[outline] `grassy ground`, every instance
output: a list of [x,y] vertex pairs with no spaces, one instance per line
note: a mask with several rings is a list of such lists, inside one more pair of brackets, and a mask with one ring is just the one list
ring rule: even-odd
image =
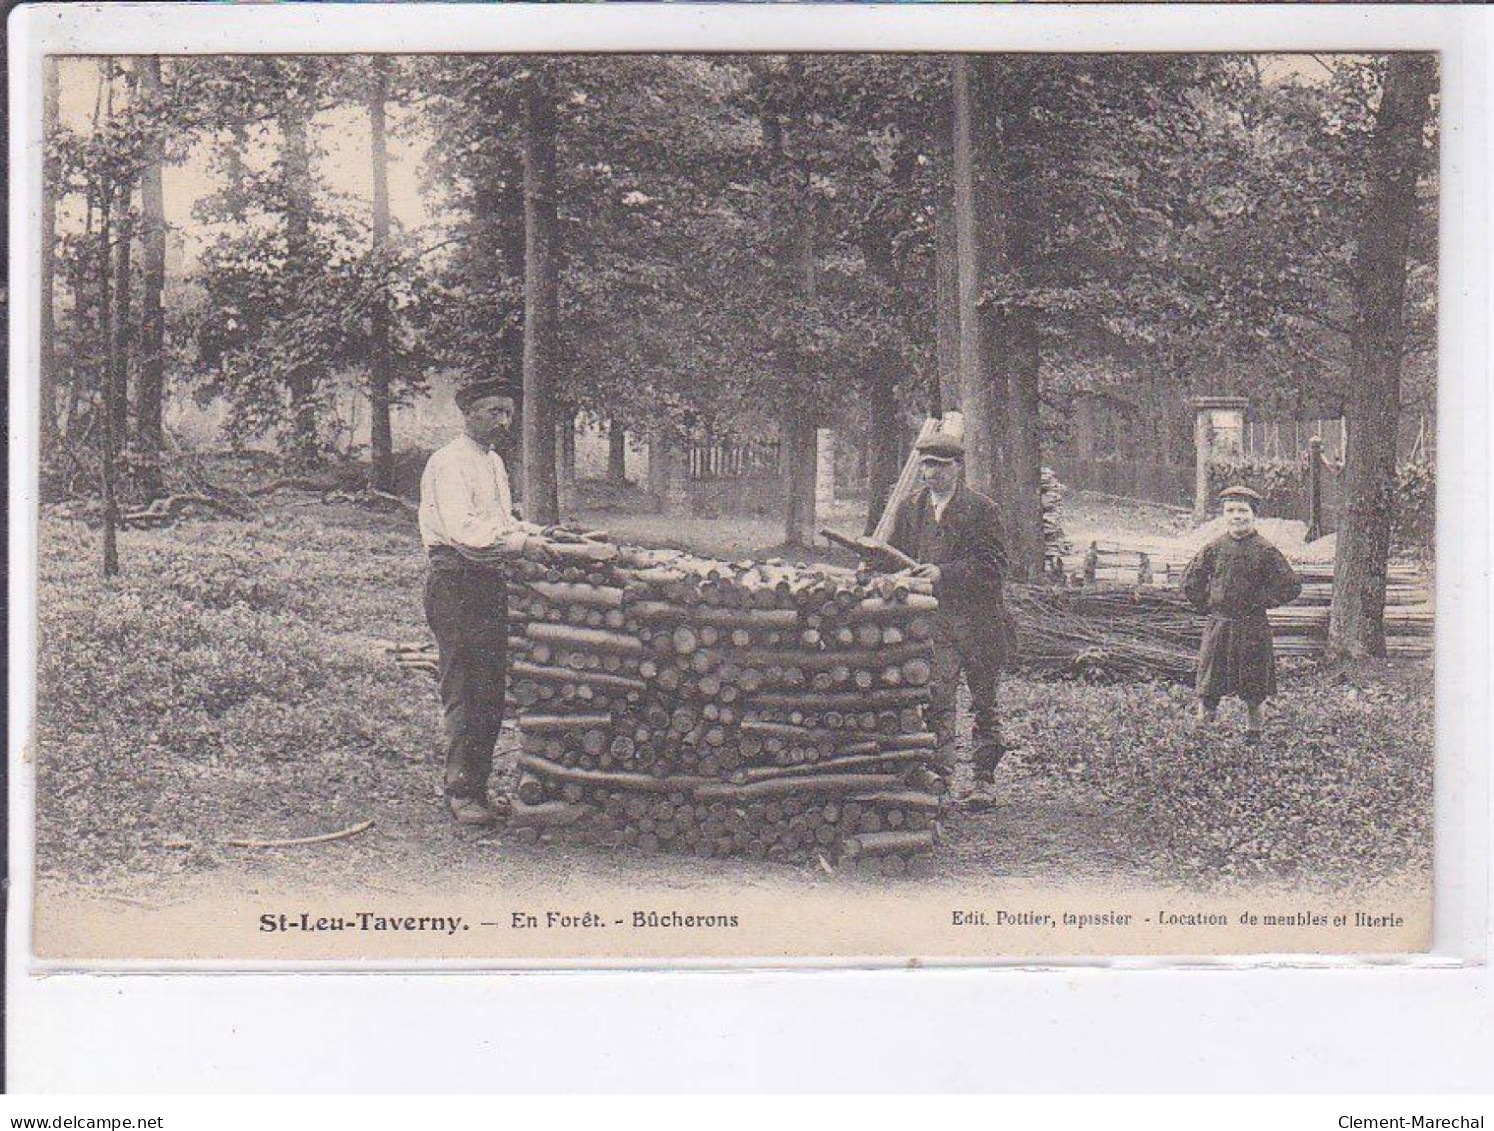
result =
[[[253,521],[192,522],[122,535],[123,576],[107,583],[98,576],[98,535],[80,523],[50,518],[42,522],[39,596],[38,863],[44,878],[146,896],[199,875],[314,867],[321,874],[412,888],[434,874],[506,871],[538,882],[571,874],[684,884],[728,874],[744,883],[844,881],[771,864],[609,856],[558,843],[481,851],[445,818],[438,791],[439,714],[430,680],[398,671],[381,652],[383,640],[426,638],[419,605],[424,563],[412,525],[401,516],[289,497]],[[1215,736],[1189,722],[1186,692],[1156,685],[1094,686],[1011,678],[1002,691],[1008,736],[1019,751],[1004,762],[989,810],[956,814],[932,869],[941,877],[1192,879],[1208,883],[1267,877],[1370,878],[1430,860],[1432,695],[1428,668],[1400,665],[1341,671],[1300,668],[1287,673],[1265,746],[1249,750],[1237,740],[1241,720],[1228,718]],[[328,832],[370,817],[378,821],[374,833],[273,858],[223,846],[231,836],[284,837]],[[732,558],[772,542],[772,525],[718,523],[705,529],[672,524],[674,537]],[[659,542],[657,520],[598,516],[621,536]]]

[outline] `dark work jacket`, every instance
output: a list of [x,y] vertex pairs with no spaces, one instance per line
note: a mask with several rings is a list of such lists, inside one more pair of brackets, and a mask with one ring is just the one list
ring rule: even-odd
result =
[[1283,554],[1257,532],[1239,539],[1226,534],[1204,546],[1189,565],[1182,580],[1182,591],[1193,607],[1209,615],[1201,648],[1196,690],[1198,695],[1211,700],[1235,694],[1249,701],[1260,701],[1276,691],[1273,642],[1266,609],[1291,602],[1301,593],[1301,582]]
[[961,483],[948,503],[941,519],[936,521],[931,493],[925,486],[899,504],[889,543],[921,564],[938,564],[942,575],[934,587],[942,631],[992,650],[1000,667],[1008,667],[1015,655],[1015,629],[1004,607],[1002,588],[1008,565],[999,515],[993,500]]

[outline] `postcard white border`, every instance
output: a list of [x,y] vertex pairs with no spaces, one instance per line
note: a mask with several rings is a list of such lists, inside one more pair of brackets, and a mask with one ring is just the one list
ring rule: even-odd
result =
[[[1346,1019],[1396,985],[1409,1012],[1433,979],[1488,985],[1487,969],[1462,965],[1488,954],[1488,761],[1477,749],[1489,733],[1488,504],[1488,292],[1487,11],[1463,7],[1077,6],[730,7],[687,5],[344,5],[256,6],[114,4],[21,7],[11,14],[11,373],[32,374],[36,356],[36,233],[39,211],[40,56],[44,53],[282,51],[799,50],[1437,50],[1443,58],[1443,207],[1441,296],[1438,596],[1437,902],[1433,953],[1372,971],[1356,959],[1278,960],[1310,969],[1243,971],[1263,960],[1210,960],[1206,977],[1147,961],[1085,963],[1083,969],[1023,966],[1021,978],[960,969],[920,973],[918,994],[949,1005],[998,997],[1022,984],[1024,1007],[1063,1010],[1064,993],[1139,1009],[1138,992],[1157,1009],[1186,1009],[1186,1000],[1278,1002],[1294,1015],[1317,995],[1336,1000],[1335,1015]],[[502,1005],[505,1033],[525,1033],[525,1009],[553,1024],[559,999],[579,1007],[570,1021],[586,1024],[585,1002],[636,998],[646,1013],[670,998],[812,1002],[817,1026],[871,995],[894,1009],[902,975],[847,971],[809,973],[599,973],[497,978],[466,975],[365,978],[324,973],[318,977],[36,977],[30,956],[31,780],[22,745],[34,713],[35,396],[31,381],[11,382],[11,890],[8,942],[12,1048],[17,1082],[107,1086],[114,1068],[78,1055],[79,1021],[90,1016],[101,1046],[160,1083],[199,1078],[207,1049],[183,1048],[168,1063],[114,1029],[148,1003],[152,1033],[221,1010],[296,1014],[317,1002],[339,1002],[357,1016],[374,1016],[382,999],[399,998],[401,1017],[418,1017],[455,992]],[[990,1052],[1038,1068],[1036,1048],[1008,1029],[978,1036]],[[512,1085],[542,1079],[511,1071],[544,1044],[521,1042],[503,1075]],[[422,1079],[452,1079],[458,1067],[428,1057]],[[608,1043],[616,1057],[649,1063],[647,1049]],[[303,1025],[276,1038],[294,1048],[313,1035]],[[769,1010],[729,1015],[759,1026],[775,1021]],[[411,1045],[409,1026],[386,1034],[400,1048]],[[1137,1050],[1115,1046],[1116,1064],[1132,1064]],[[678,1054],[699,1058],[703,1049],[670,1041]],[[1164,1040],[1190,1059],[1198,1046]],[[1453,1011],[1450,997],[1439,1025],[1446,1032]],[[1160,1079],[1152,1067],[1127,1079]],[[65,1032],[75,1051],[58,1053]],[[364,1084],[392,1079],[373,1071]]]

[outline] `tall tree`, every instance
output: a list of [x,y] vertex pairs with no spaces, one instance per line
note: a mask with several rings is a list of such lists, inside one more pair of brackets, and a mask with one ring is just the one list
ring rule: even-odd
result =
[[525,512],[530,521],[549,524],[559,520],[555,429],[558,349],[559,230],[556,191],[556,139],[558,127],[555,81],[549,60],[531,59],[523,93],[524,309],[523,364],[522,473]]
[[[791,55],[785,64],[786,121],[778,125],[776,148],[787,156],[786,132],[797,148],[788,177],[784,178],[789,195],[783,202],[792,209],[791,238],[787,245],[797,299],[806,311],[814,311],[817,299],[816,231],[810,166],[807,148],[808,119],[802,61]],[[793,396],[782,405],[782,449],[785,473],[785,545],[806,548],[812,543],[816,518],[817,445],[820,405]],[[795,371],[794,387],[800,391],[813,384],[812,362],[802,340],[792,343],[790,364]]]
[[52,151],[58,140],[59,120],[59,82],[56,57],[46,56],[43,62],[43,134],[45,149],[42,192],[40,351],[39,400],[40,404],[39,437],[40,455],[43,463],[51,459],[56,449],[58,437],[57,400],[58,376],[56,337],[54,269],[57,257],[56,223],[58,186],[61,174],[57,154]]
[[1001,480],[1004,388],[998,386],[998,373],[990,366],[988,334],[982,324],[982,289],[990,267],[991,218],[989,145],[983,118],[986,78],[984,59],[958,54],[951,61],[952,174],[957,283],[959,391],[958,408],[965,419],[966,475],[973,488],[990,494]]
[[578,504],[577,487],[577,456],[576,433],[578,414],[574,406],[561,399],[556,405],[556,457],[557,479],[557,508],[560,515],[569,517],[574,514]]
[[1437,83],[1436,57],[1428,54],[1392,54],[1385,67],[1381,99],[1369,150],[1368,189],[1354,255],[1354,305],[1351,338],[1348,412],[1349,442],[1344,482],[1348,503],[1338,542],[1329,635],[1330,651],[1352,657],[1385,655],[1383,620],[1395,475],[1401,370],[1404,347],[1408,249],[1416,213],[1416,187],[1423,160],[1424,136]]
[[613,419],[608,422],[608,458],[606,479],[615,484],[626,484],[626,433],[621,420]]
[[[165,322],[164,299],[167,237],[163,190],[163,142],[159,133],[154,133],[149,144],[141,176],[143,286],[141,302],[140,363],[136,395],[136,428],[141,457],[140,485],[147,499],[156,499],[164,490],[160,462],[162,453],[165,370]],[[162,92],[160,58],[147,55],[140,60],[140,91],[144,107],[160,109]]]
[[[1041,503],[1042,479],[1042,427],[1039,415],[1041,347],[1034,311],[1020,302],[988,312],[986,319],[988,363],[1003,375],[996,387],[1006,392],[1002,494],[1007,502],[1009,556],[1013,573],[1019,577],[1037,577],[1042,571],[1045,548]],[[1030,262],[1030,239],[1036,225],[1030,211],[1037,205],[1035,169],[1038,123],[1024,57],[998,56],[984,60],[991,77],[987,126],[995,135],[987,157],[993,188],[992,210],[986,217],[991,274],[1009,279],[1003,290],[1017,290],[1023,286]]]
[[[390,298],[386,287],[378,287],[372,299],[370,322],[369,391],[371,412],[371,460],[370,483],[378,490],[392,492],[395,486],[391,410],[392,359]],[[373,202],[372,215],[372,250],[375,270],[382,272],[389,249],[390,227],[389,178],[386,119],[391,61],[386,55],[373,56],[367,102],[369,122]]]
[[930,400],[930,415],[939,416],[947,408],[958,404],[959,358],[959,281],[952,194],[947,192],[942,194],[936,205],[935,230],[936,359],[937,369]]
[[[304,77],[294,73],[277,112],[283,147],[281,158],[285,199],[285,240],[287,261],[298,280],[304,282],[316,261],[312,222],[315,210],[308,130],[310,111]],[[289,393],[291,419],[290,442],[292,457],[300,467],[315,466],[319,461],[318,425],[316,396],[319,375],[313,360],[297,356],[286,369],[285,382]]]
[[[116,485],[119,438],[116,434],[111,401],[113,315],[111,237],[114,229],[111,223],[116,186],[111,170],[106,165],[99,188],[99,226],[96,268],[98,275],[99,313],[98,317],[99,359],[96,410],[100,419],[100,487],[103,505],[102,569],[105,577],[118,575],[120,568],[117,540],[119,515]],[[104,93],[105,121],[111,125],[116,64],[113,56],[100,61],[100,82]]]
[[[1193,221],[1186,195],[1198,182],[1199,87],[1226,77],[1231,61],[1191,56],[1018,56],[959,57],[952,63],[953,159],[960,310],[961,409],[967,414],[967,463],[974,485],[991,493],[1000,506],[1019,573],[1041,568],[1040,494],[1043,426],[1040,411],[1048,379],[1066,369],[1092,387],[1095,375],[1179,333],[1199,337],[1200,311],[1177,251]],[[1211,182],[1207,192],[1230,191]]]
[[[275,433],[290,462],[306,467],[321,463],[331,393],[339,382],[366,391],[373,315],[377,302],[393,305],[418,289],[418,259],[374,255],[368,221],[316,176],[328,112],[366,112],[366,81],[351,58],[207,56],[173,66],[173,87],[186,88],[217,148],[222,190],[196,204],[209,239],[196,274],[207,300],[193,313],[189,336],[195,348],[200,397],[223,396],[229,410],[227,429],[234,442]],[[267,166],[254,159],[262,155],[273,158]]]
[[423,338],[438,364],[463,372],[486,372],[517,384],[522,370],[524,230],[521,117],[521,58],[484,56],[423,58],[412,69],[418,97],[433,138],[424,163],[424,191],[439,211],[450,218],[432,261],[429,289],[422,306]]
[[133,183],[131,178],[124,181],[118,188],[120,203],[113,242],[114,266],[114,312],[108,352],[109,381],[108,402],[113,432],[121,449],[129,444],[128,415],[131,329],[133,325],[132,299],[133,293],[131,264],[134,224],[132,197]]
[[866,431],[867,526],[876,523],[901,466],[911,432],[909,413],[921,415],[940,402],[935,349],[937,310],[935,216],[942,188],[947,196],[947,139],[939,137],[940,111],[948,108],[946,61],[908,57],[847,58],[828,56],[804,58],[801,70],[811,108],[809,136],[799,143],[813,155],[813,199],[818,229],[819,297],[810,340],[816,347],[815,368],[831,377],[820,393],[826,420]]

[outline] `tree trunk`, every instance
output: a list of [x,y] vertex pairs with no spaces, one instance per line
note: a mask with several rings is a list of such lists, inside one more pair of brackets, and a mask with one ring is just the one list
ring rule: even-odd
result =
[[118,230],[114,240],[114,313],[108,354],[109,384],[108,405],[117,448],[128,446],[129,368],[129,346],[132,311],[131,261],[134,224],[132,210],[132,184],[128,181],[121,186]]
[[903,422],[897,395],[897,370],[895,357],[883,354],[874,359],[875,370],[870,391],[870,423],[867,467],[868,509],[864,533],[870,534],[880,518],[901,471],[903,460]]
[[626,468],[626,434],[620,422],[614,419],[608,422],[608,449],[607,478],[608,482],[622,486],[627,483]]
[[1002,339],[1006,370],[1008,434],[1005,484],[1009,493],[1009,551],[1012,575],[1017,579],[1041,577],[1045,545],[1041,505],[1042,480],[1041,427],[1039,407],[1041,357],[1037,332],[1029,316],[1019,313],[1004,320]]
[[[112,241],[114,237],[114,200],[117,189],[115,181],[103,173],[98,180],[99,209],[99,227],[93,268],[97,275],[98,311],[96,347],[97,369],[95,387],[95,407],[105,420],[112,422],[112,364],[114,332],[113,275]],[[110,57],[100,63],[101,82],[105,92],[104,122],[112,120],[115,61]]]
[[[488,194],[493,203],[491,218],[482,231],[491,243],[491,260],[502,265],[504,274],[522,283],[526,250],[525,197],[523,175],[504,175],[500,183],[489,187]],[[515,379],[523,372],[523,358],[524,320],[521,312],[514,312],[520,316],[506,317],[509,311],[504,311],[498,337],[499,365],[507,380]]]
[[[59,172],[54,163],[44,158],[42,194],[41,275],[39,406],[39,445],[41,461],[45,464],[55,453],[58,438],[57,401],[58,378],[55,347],[54,290],[54,271],[56,255],[56,179]],[[48,144],[58,136],[59,116],[59,84],[56,59],[49,56],[43,60],[43,145]]]
[[[798,396],[789,398],[799,403],[785,404],[781,418],[782,451],[786,491],[784,517],[786,546],[804,548],[811,546],[816,522],[818,405],[805,403],[800,398],[813,393],[814,377],[811,361],[800,344],[794,347],[793,365]],[[779,127],[769,134],[781,158],[787,156],[785,133],[790,134],[801,149],[793,164],[792,201],[786,201],[788,216],[792,216],[792,243],[788,251],[797,284],[800,309],[812,318],[817,302],[816,240],[810,168],[804,147],[809,133],[802,81],[802,62],[792,55],[787,60],[787,80],[790,86],[788,130]]]
[[[110,403],[110,386],[109,351],[106,347],[100,353],[99,383],[97,407],[100,417],[100,485],[103,509],[102,569],[105,577],[113,577],[119,573],[117,534],[119,514],[115,487],[117,450],[114,417]],[[109,221],[112,187],[106,187],[101,208],[101,251],[98,257],[100,300],[100,316],[99,323],[101,343],[112,342],[112,311],[109,244],[111,228]]]
[[1404,346],[1404,304],[1409,238],[1416,212],[1416,186],[1422,160],[1422,136],[1437,83],[1436,56],[1410,53],[1390,55],[1369,155],[1369,187],[1354,258],[1354,309],[1350,343],[1348,422],[1350,440],[1343,481],[1348,505],[1339,529],[1328,646],[1330,654],[1357,658],[1386,654],[1383,622],[1395,473],[1400,370]]
[[935,219],[936,345],[936,380],[930,391],[929,415],[936,417],[959,404],[960,358],[960,331],[961,317],[957,245],[952,195],[945,193],[937,207]]
[[557,461],[557,503],[560,514],[564,517],[572,517],[578,509],[576,428],[577,412],[572,406],[562,403],[557,405],[556,445]]
[[[283,161],[285,173],[287,251],[292,269],[308,279],[314,265],[310,221],[313,204],[312,180],[305,111],[294,94],[286,102],[280,114],[280,125],[284,142]],[[290,446],[294,463],[303,469],[313,467],[319,462],[316,407],[317,375],[308,364],[291,366],[286,376],[291,416]]]
[[[79,334],[85,334],[85,310],[91,277],[91,249],[93,244],[99,185],[97,181],[91,181],[85,191],[84,222],[81,247],[83,251],[74,258],[71,265],[69,283],[74,305],[73,312]],[[74,360],[67,386],[65,407],[59,421],[59,437],[72,435],[78,422],[88,365],[80,358]]]
[[[141,175],[143,279],[140,366],[136,391],[136,426],[141,455],[141,487],[148,501],[162,496],[164,487],[160,461],[164,441],[165,345],[164,316],[165,265],[167,236],[164,211],[162,153],[159,139],[152,146]],[[141,58],[141,88],[146,101],[154,106],[161,93],[160,59],[154,55]]]
[[974,489],[990,494],[1001,480],[999,440],[1004,438],[998,411],[1006,399],[988,362],[980,298],[990,263],[989,153],[981,123],[983,80],[981,60],[958,54],[952,61],[953,122],[952,167],[958,323],[959,409],[965,417],[966,480]]
[[805,414],[788,412],[782,417],[780,430],[782,442],[781,457],[785,488],[785,545],[798,548],[808,548],[812,543],[815,521],[815,496],[817,465],[817,430],[814,420]]
[[104,411],[101,438],[100,483],[103,511],[102,573],[106,577],[118,576],[120,569],[117,540],[119,513],[115,486],[116,445],[114,436],[112,414]]
[[[1020,308],[1002,314],[990,313],[985,320],[982,341],[1001,375],[995,387],[1005,393],[1004,415],[1006,428],[1002,482],[1012,574],[1019,579],[1040,577],[1045,558],[1041,502],[1042,478],[1042,427],[1040,412],[1041,341],[1033,313]],[[1025,62],[1001,58],[985,61],[984,119],[998,140],[988,147],[985,169],[990,179],[985,212],[989,278],[1007,278],[1007,292],[1021,291],[1029,258],[1027,241],[1032,219],[1029,214],[1038,193],[1030,156],[1035,150],[1031,87],[1024,74]]]
[[115,186],[107,181],[100,185],[99,208],[99,228],[93,266],[95,272],[98,298],[98,313],[96,331],[96,357],[94,410],[112,425],[114,417],[111,404],[112,354],[114,311],[113,296],[113,262],[111,252],[111,242],[114,226],[112,219]]
[[557,121],[554,80],[549,64],[534,59],[523,102],[523,163],[525,238],[525,310],[523,344],[523,391],[522,466],[526,515],[531,522],[555,523],[559,516],[555,450],[555,413],[558,318],[558,224],[555,169]]
[[375,55],[372,62],[373,80],[370,88],[367,107],[369,116],[373,202],[372,221],[372,253],[380,278],[370,320],[370,483],[377,491],[394,492],[394,461],[391,416],[392,351],[391,336],[392,315],[388,284],[390,278],[386,261],[390,231],[389,173],[386,122],[386,103],[388,98],[390,61],[387,56]]
[[[99,238],[95,268],[98,274],[99,299],[98,354],[99,360],[96,406],[100,419],[100,486],[103,508],[102,570],[105,577],[114,577],[119,571],[117,540],[118,512],[115,485],[117,443],[114,433],[114,416],[110,402],[111,380],[110,358],[113,339],[113,321],[111,239],[113,228],[111,221],[115,185],[107,179],[101,184]],[[112,58],[103,63],[102,72],[112,117],[112,87],[115,65]]]

